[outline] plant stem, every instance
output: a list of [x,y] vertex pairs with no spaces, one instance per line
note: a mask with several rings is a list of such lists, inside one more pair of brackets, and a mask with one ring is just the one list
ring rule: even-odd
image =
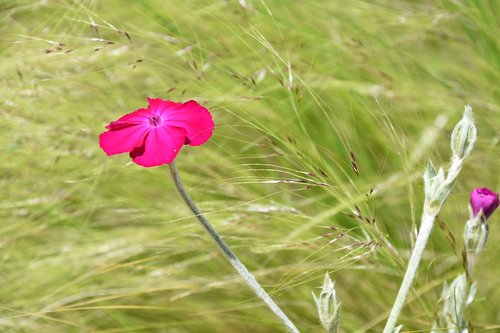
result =
[[258,297],[262,299],[266,304],[279,318],[283,322],[290,332],[296,333],[300,333],[299,331],[290,320],[272,299],[243,264],[239,260],[206,219],[200,209],[195,204],[187,192],[182,182],[177,168],[174,161],[169,166],[170,171],[177,189],[185,202],[197,218],[203,227],[213,239],[218,247],[234,268],[241,276]]
[[415,276],[418,267],[427,242],[432,230],[436,214],[427,212],[424,211],[422,216],[421,225],[414,248],[409,261],[407,269],[396,299],[384,329],[382,333],[393,333],[398,317],[401,311]]

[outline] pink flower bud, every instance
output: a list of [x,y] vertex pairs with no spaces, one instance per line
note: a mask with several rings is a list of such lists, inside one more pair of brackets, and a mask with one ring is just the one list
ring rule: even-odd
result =
[[470,204],[473,212],[473,216],[476,217],[479,213],[481,209],[486,220],[489,217],[499,205],[499,194],[492,191],[487,188],[477,188],[471,192],[470,199]]

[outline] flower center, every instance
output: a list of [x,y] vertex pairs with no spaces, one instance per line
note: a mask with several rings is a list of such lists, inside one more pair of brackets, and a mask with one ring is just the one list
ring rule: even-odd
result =
[[150,118],[150,124],[153,126],[157,127],[161,123],[161,119],[159,115],[152,115]]

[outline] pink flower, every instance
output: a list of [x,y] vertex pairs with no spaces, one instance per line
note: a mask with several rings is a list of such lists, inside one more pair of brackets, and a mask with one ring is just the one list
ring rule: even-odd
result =
[[470,199],[470,204],[472,208],[474,218],[478,215],[480,210],[482,210],[485,220],[489,217],[499,205],[499,194],[492,191],[487,188],[477,188],[471,192]]
[[155,98],[148,98],[149,105],[147,109],[139,109],[122,117],[106,126],[108,130],[99,136],[101,147],[108,156],[128,152],[134,163],[146,167],[153,167],[171,163],[176,157],[183,145],[187,144],[193,146],[203,145],[211,136],[214,128],[212,117],[208,110],[192,100],[185,103],[177,103]]

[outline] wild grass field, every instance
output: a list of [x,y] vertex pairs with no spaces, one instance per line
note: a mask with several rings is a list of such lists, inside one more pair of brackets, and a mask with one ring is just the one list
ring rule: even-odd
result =
[[[107,157],[98,145],[98,137],[108,122],[146,105],[148,96],[183,102],[193,98],[211,110],[217,128],[207,145],[183,148],[176,161],[187,188],[213,225],[302,332],[322,332],[310,291],[317,292],[326,271],[331,273],[342,308],[342,332],[381,332],[397,293],[420,220],[423,201],[422,173],[428,160],[446,166],[450,157],[449,137],[466,104],[472,105],[478,129],[477,143],[437,221],[412,290],[399,321],[405,332],[429,332],[438,313],[442,284],[462,272],[462,232],[468,216],[468,194],[474,187],[485,186],[499,192],[499,141],[500,135],[498,25],[499,1],[465,0],[412,1],[326,1],[248,0],[232,1],[4,0],[0,2],[0,151],[0,332],[74,332],[114,333],[119,332],[285,332],[284,328],[227,263],[179,198],[166,167],[145,169],[131,163],[127,155]],[[490,238],[475,272],[479,293],[467,312],[473,332],[500,331],[500,213],[490,219]]]

